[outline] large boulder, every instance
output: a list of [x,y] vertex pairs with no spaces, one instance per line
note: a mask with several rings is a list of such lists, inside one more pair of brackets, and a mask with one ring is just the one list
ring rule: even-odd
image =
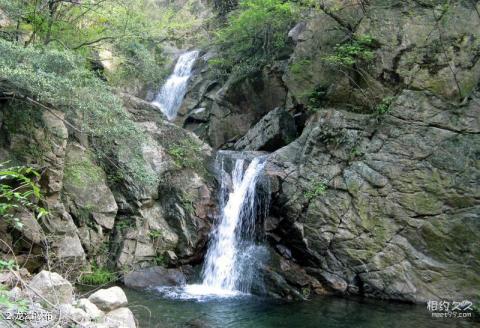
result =
[[[213,195],[214,185],[209,170],[212,153],[211,148],[200,140],[196,135],[162,119],[157,108],[130,96],[125,102],[132,105],[127,108],[140,129],[144,130],[148,138],[142,150],[144,169],[156,177],[147,183],[141,183],[127,179],[116,181],[115,186],[115,197],[120,209],[117,218],[117,231],[114,242],[118,268],[132,268],[147,267],[152,265],[185,263],[199,260],[202,256],[215,211],[215,203]],[[128,149],[117,154],[119,162],[126,163],[132,162],[131,153]]]
[[116,309],[110,312],[106,315],[105,322],[108,327],[115,328],[136,328],[135,318],[133,314],[130,309],[124,307]]
[[143,288],[161,286],[178,286],[185,285],[186,281],[185,276],[181,270],[177,269],[169,269],[158,266],[148,268],[127,273],[124,277],[124,283],[127,287],[138,288]]
[[105,315],[103,311],[102,311],[93,303],[89,300],[85,298],[83,298],[78,300],[75,304],[77,308],[82,309],[91,320],[97,320],[101,318]]
[[46,300],[53,305],[62,304],[70,304],[73,300],[73,288],[70,282],[69,282],[57,273],[44,270],[34,276],[28,285],[29,291],[34,298],[40,301]]
[[387,114],[380,116],[358,114],[334,109],[323,109],[310,119],[301,137],[271,155],[268,173],[280,182],[273,198],[271,216],[267,223],[269,239],[272,244],[288,248],[291,252],[279,252],[290,256],[326,287],[343,294],[358,294],[379,298],[418,302],[434,299],[477,299],[479,295],[470,287],[480,285],[478,236],[480,232],[479,210],[480,206],[478,182],[480,178],[478,155],[480,148],[480,118],[479,93],[464,105],[454,106],[429,93],[405,90],[392,104]]
[[129,303],[124,292],[120,287],[115,286],[107,289],[101,289],[97,291],[88,297],[89,301],[97,306],[100,310],[108,312],[125,306]]
[[296,133],[295,121],[292,115],[282,108],[277,108],[266,115],[239,140],[235,143],[234,148],[237,150],[247,150],[274,151],[284,146],[295,139]]

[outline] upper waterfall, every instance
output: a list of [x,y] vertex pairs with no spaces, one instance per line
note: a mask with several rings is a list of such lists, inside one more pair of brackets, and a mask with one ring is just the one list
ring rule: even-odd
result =
[[199,54],[199,51],[194,51],[186,52],[180,56],[175,66],[174,71],[164,84],[152,103],[160,108],[160,109],[166,116],[168,120],[172,120],[176,118],[177,113],[182,103],[184,97],[186,93],[188,81],[190,77],[193,66]]

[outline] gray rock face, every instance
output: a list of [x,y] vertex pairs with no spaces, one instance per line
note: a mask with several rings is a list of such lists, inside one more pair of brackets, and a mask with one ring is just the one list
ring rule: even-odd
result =
[[76,306],[84,311],[89,318],[89,319],[94,320],[98,320],[98,319],[103,317],[104,313],[94,304],[89,300],[85,298],[82,298],[76,302]]
[[276,108],[263,117],[253,128],[248,131],[246,135],[236,142],[234,146],[235,150],[249,150],[272,151],[282,147],[295,139],[296,133],[295,121],[292,115],[282,108]]
[[[134,268],[150,266],[154,261],[175,264],[198,260],[202,255],[213,218],[215,206],[212,181],[208,174],[208,170],[211,154],[211,148],[205,144],[193,133],[182,129],[171,123],[162,120],[149,122],[150,117],[159,110],[155,107],[143,103],[143,111],[140,116],[136,108],[129,108],[138,126],[148,134],[149,139],[143,150],[147,170],[151,170],[159,179],[150,186],[139,186],[129,181],[122,181],[117,186],[116,200],[123,213],[117,219],[124,226],[115,237],[117,259],[116,263],[118,268],[132,267]],[[121,162],[130,162],[129,152],[119,154]]]
[[86,324],[88,319],[89,322],[88,314],[83,310],[79,308],[74,307],[72,304],[61,304],[58,308],[58,314],[60,318],[68,318],[68,320],[72,320],[72,321]]
[[138,288],[143,288],[159,286],[178,286],[185,285],[186,281],[185,275],[178,269],[168,269],[158,266],[148,268],[131,272],[124,276],[124,283],[127,287]]
[[28,285],[28,290],[32,297],[40,301],[40,302],[46,300],[54,305],[59,304],[67,304],[72,302],[73,298],[73,287],[68,281],[58,274],[54,272],[42,271],[34,276]]
[[193,77],[183,105],[179,112],[179,116],[176,123],[181,125],[185,128],[194,132],[203,140],[216,149],[223,147],[242,136],[267,113],[275,108],[284,106],[287,95],[282,79],[280,69],[276,67],[262,70],[250,76],[239,79],[230,79],[222,85],[218,82],[207,78],[208,67],[205,59],[210,58],[210,54],[206,54],[199,63],[199,67]]
[[[283,78],[291,95],[298,101],[304,104],[308,103],[310,95],[316,94],[320,101],[332,106],[341,105],[351,108],[369,108],[384,97],[391,95],[391,89],[398,90],[405,88],[428,91],[442,98],[460,101],[473,91],[480,76],[478,14],[478,4],[466,1],[458,1],[447,8],[435,1],[426,6],[417,1],[395,1],[386,6],[384,1],[370,1],[366,9],[359,6],[346,6],[340,1],[332,1],[326,6],[343,8],[335,13],[338,18],[353,29],[354,38],[368,37],[375,41],[373,46],[374,58],[364,65],[360,64],[353,68],[340,65],[333,60],[325,60],[330,56],[340,55],[335,48],[338,44],[343,44],[352,32],[340,26],[336,20],[322,11],[306,22],[306,26],[301,33],[293,33],[298,41],[287,71]],[[352,75],[351,71],[360,72],[361,77]]]
[[[201,258],[215,210],[212,178],[207,173],[212,150],[192,133],[163,120],[163,115],[149,103],[129,95],[122,95],[126,107],[137,125],[146,132],[148,139],[142,149],[144,170],[156,177],[153,183],[139,183],[126,179],[119,179],[114,170],[108,172],[108,180],[103,163],[96,159],[86,137],[74,134],[70,135],[63,121],[64,115],[60,112],[41,112],[40,122],[18,121],[12,113],[16,112],[8,104],[0,108],[0,127],[2,139],[0,143],[0,160],[31,165],[43,172],[41,183],[49,215],[42,218],[41,225],[34,217],[34,213],[23,212],[18,215],[23,227],[15,232],[23,234],[22,242],[16,244],[15,249],[26,254],[45,254],[44,246],[49,244],[52,269],[59,272],[72,274],[71,278],[78,274],[71,267],[81,270],[88,260],[94,260],[101,266],[108,264],[123,268],[143,267],[156,263],[171,264],[184,263]],[[44,262],[41,256],[26,256],[17,256],[21,264],[32,270],[38,270]],[[119,147],[112,156],[125,165],[133,161],[130,150]],[[11,248],[13,239],[6,225],[1,225],[0,230]],[[8,252],[8,247],[0,246],[2,251]]]
[[106,183],[106,177],[104,171],[92,161],[88,150],[77,144],[69,144],[66,154],[64,182],[64,193],[70,206],[72,213],[77,217],[79,221],[86,221],[92,219],[101,226],[106,229],[112,229],[118,208],[113,195]]
[[135,318],[133,314],[130,309],[123,307],[124,308],[119,308],[108,313],[106,317],[105,322],[108,327],[117,328],[136,328]]
[[297,24],[288,32],[288,36],[293,42],[297,43],[300,39],[300,37],[305,30],[306,28],[306,22],[301,22]]
[[107,289],[101,289],[89,296],[88,299],[91,303],[95,304],[100,310],[108,312],[125,306],[129,303],[128,302],[126,295],[120,287],[115,286]]
[[478,274],[480,253],[477,245],[480,231],[479,216],[479,195],[480,168],[478,164],[478,152],[480,148],[480,107],[477,93],[466,105],[456,107],[424,92],[406,90],[393,102],[387,115],[376,117],[332,109],[321,110],[310,119],[300,138],[272,154],[268,170],[281,184],[273,199],[272,218],[268,224],[272,242],[284,245],[290,249],[293,259],[307,269],[308,274],[316,278],[327,288],[340,293],[357,294],[380,298],[420,302],[430,299],[477,298],[471,286],[479,286]]

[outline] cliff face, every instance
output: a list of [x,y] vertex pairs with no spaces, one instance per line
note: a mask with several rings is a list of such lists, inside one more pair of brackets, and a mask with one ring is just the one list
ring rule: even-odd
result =
[[279,188],[275,193],[268,234],[277,249],[289,248],[293,260],[305,267],[308,274],[314,277],[336,292],[419,302],[437,298],[450,299],[478,297],[475,286],[479,286],[480,255],[477,246],[479,229],[479,182],[480,110],[478,94],[460,108],[453,108],[434,97],[418,91],[404,90],[391,106],[388,114],[378,118],[335,109],[325,109],[310,118],[300,138],[272,154],[270,174],[279,178]]
[[[3,102],[0,112],[0,162],[11,159],[43,169],[43,184],[51,216],[40,225],[29,212],[22,215],[23,231],[2,226],[0,232],[9,237],[9,244],[33,270],[41,267],[47,241],[59,263],[76,261],[83,264],[91,260],[107,262],[106,254],[111,254],[117,268],[167,264],[171,266],[200,262],[211,225],[215,206],[213,181],[207,170],[213,149],[260,150],[271,152],[267,173],[271,178],[273,189],[270,215],[264,224],[271,251],[271,261],[262,267],[268,293],[274,296],[303,298],[311,292],[348,294],[417,302],[433,299],[478,299],[480,263],[478,240],[480,233],[480,3],[472,1],[457,1],[446,6],[443,1],[377,1],[361,2],[327,1],[335,11],[313,10],[289,32],[290,49],[271,64],[246,77],[219,81],[209,73],[208,60],[218,54],[208,48],[204,51],[175,125],[164,120],[152,106],[136,98],[124,95],[125,104],[139,127],[148,132],[149,139],[143,150],[144,160],[160,179],[155,185],[139,185],[125,179],[107,176],[106,171],[90,154],[88,143],[62,121],[62,113],[45,112],[34,120],[25,116],[25,122],[37,122],[24,128],[12,119],[12,108]],[[118,153],[116,160],[129,162],[129,153]]]
[[[370,1],[368,5],[344,6],[343,2],[331,1],[343,9],[334,12],[314,11],[289,32],[293,50],[288,59],[281,59],[250,77],[221,85],[198,75],[187,98],[184,125],[215,147],[272,151],[269,170],[274,186],[271,214],[266,223],[267,235],[273,250],[271,262],[263,268],[270,293],[284,297],[300,297],[311,290],[321,293],[332,292],[418,302],[433,299],[475,298],[479,286],[480,255],[478,251],[479,220],[479,156],[480,104],[478,91],[480,76],[480,4],[467,1],[458,1],[447,6],[441,1]],[[280,112],[271,110],[278,106],[286,109],[301,135],[282,139],[286,127],[270,123],[280,121]],[[347,44],[353,48],[343,49],[338,45],[352,38],[358,40]],[[271,147],[271,140],[282,140]],[[267,95],[275,95],[273,103]]]
[[[47,262],[59,272],[77,273],[88,263],[113,266],[123,270],[157,264],[179,265],[192,262],[196,263],[201,259],[213,216],[215,204],[212,180],[208,172],[208,165],[212,150],[192,134],[165,121],[158,111],[148,103],[131,96],[125,96],[125,105],[138,126],[148,133],[142,149],[145,171],[152,170],[158,179],[154,183],[133,181],[127,178],[116,176],[110,162],[98,162],[85,139],[67,125],[62,113],[53,111],[31,112],[35,117],[18,117],[21,104],[2,104],[0,122],[2,141],[0,152],[0,162],[9,161],[34,167],[42,173],[41,183],[45,194],[45,204],[51,214],[38,221],[34,217],[33,213],[25,212],[20,217],[23,227],[15,228],[2,223],[1,232],[8,244],[2,244],[1,250],[10,257],[12,248],[20,264],[35,272]],[[127,162],[131,160],[129,152],[120,152],[115,155],[115,162]],[[182,157],[177,156],[178,151],[182,151]]]

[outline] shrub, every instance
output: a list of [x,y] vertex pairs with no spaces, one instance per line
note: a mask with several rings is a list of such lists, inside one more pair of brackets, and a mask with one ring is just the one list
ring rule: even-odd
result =
[[100,285],[107,284],[114,281],[117,277],[116,274],[110,271],[105,268],[102,268],[92,264],[92,268],[91,272],[85,273],[82,274],[80,278],[80,282],[87,285]]
[[373,61],[374,57],[373,47],[374,41],[372,37],[368,35],[362,35],[355,38],[349,39],[347,43],[341,44],[337,44],[335,48],[335,53],[324,58],[326,62],[336,65],[344,66],[348,67],[352,67],[361,62],[366,63]]
[[7,221],[7,223],[21,230],[23,226],[19,219],[15,216],[16,212],[23,209],[29,210],[37,213],[37,217],[38,219],[49,213],[45,209],[37,205],[37,202],[41,197],[40,187],[36,181],[39,176],[37,172],[32,169],[27,167],[20,166],[18,167],[12,167],[4,169],[0,169],[0,217]]
[[307,191],[306,191],[304,195],[307,200],[309,201],[319,197],[325,194],[327,189],[327,185],[323,182],[315,182],[311,188]]
[[226,75],[232,73],[235,75],[244,75],[252,72],[274,59],[286,45],[287,37],[287,32],[295,21],[296,13],[294,5],[288,1],[274,0],[244,0],[239,2],[239,7],[230,14],[227,24],[217,33],[216,42],[219,46],[220,50],[220,57],[211,62],[220,75]]
[[162,50],[158,43],[154,42],[134,40],[127,39],[120,42],[115,45],[115,53],[118,55],[121,62],[118,69],[113,73],[108,75],[109,82],[117,86],[131,85],[133,79],[137,80],[143,84],[156,89],[160,83],[168,73],[164,67],[165,61]]
[[394,97],[384,97],[376,107],[376,114],[379,115],[383,115],[389,112],[390,106],[394,99]]
[[101,158],[109,161],[119,149],[127,149],[132,153],[131,160],[117,167],[125,174],[132,176],[134,180],[145,183],[150,183],[155,180],[151,172],[145,172],[141,152],[142,144],[146,138],[142,132],[138,130],[123,106],[122,102],[105,83],[88,70],[85,60],[68,51],[61,51],[43,48],[25,47],[0,39],[0,77],[0,94],[8,95],[13,99],[19,99],[35,106],[40,110],[49,110],[53,108],[65,112],[67,125],[90,136],[97,154]]
[[203,168],[201,154],[201,146],[190,140],[185,139],[177,143],[170,145],[167,150],[168,153],[172,158],[176,165],[179,169],[184,168],[198,169],[200,170]]

